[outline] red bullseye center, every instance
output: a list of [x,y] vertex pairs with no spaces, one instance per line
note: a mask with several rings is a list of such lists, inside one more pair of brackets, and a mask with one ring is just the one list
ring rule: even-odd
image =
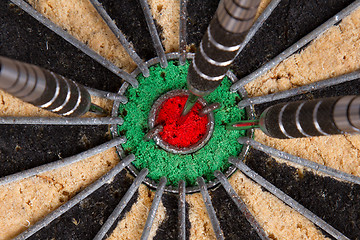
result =
[[203,107],[198,101],[189,113],[185,116],[181,116],[183,109],[187,99],[187,96],[177,96],[168,99],[161,105],[158,111],[157,117],[155,121],[155,125],[161,124],[164,128],[159,134],[163,141],[164,141],[171,145],[182,148],[189,147],[199,142],[207,133],[207,125],[209,120],[207,115],[203,116],[199,116],[199,112]]

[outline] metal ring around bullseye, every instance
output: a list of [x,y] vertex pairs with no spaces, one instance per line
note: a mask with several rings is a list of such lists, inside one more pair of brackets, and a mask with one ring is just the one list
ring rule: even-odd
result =
[[[119,101],[120,100],[115,100],[113,105],[112,114],[113,117],[118,116],[118,111],[120,104],[124,104]],[[248,119],[255,119],[255,112],[253,106],[248,106],[250,107],[246,107],[246,113]],[[158,183],[151,179],[146,176],[144,183],[151,188],[157,189]],[[238,158],[245,159],[245,157],[248,153],[250,149],[250,145],[244,145],[241,152],[239,153]],[[206,186],[208,190],[209,189],[217,187],[220,183],[216,177],[214,180],[207,182]],[[178,60],[180,56],[179,52],[174,52],[166,54],[167,60]],[[199,186],[192,186],[190,187],[186,187],[186,194],[200,192]],[[232,165],[223,173],[228,178],[236,171],[236,167]],[[140,172],[133,164],[129,164],[127,168],[131,173],[137,176]],[[175,194],[179,193],[178,188],[170,185],[165,187],[165,192],[175,193]],[[160,62],[158,57],[155,57],[146,62],[146,66],[149,67],[156,64]],[[125,157],[125,153],[121,145],[116,146],[117,152],[121,160]],[[119,136],[117,129],[117,125],[114,124],[110,126],[110,128],[113,138]],[[247,91],[243,88],[238,89],[238,94],[243,98],[247,98]],[[129,85],[130,84],[124,83],[120,89],[118,94],[123,94],[126,90]],[[140,69],[136,68],[131,74],[131,76],[136,77],[141,73]],[[250,129],[246,131],[246,136],[252,138],[254,133],[254,129]],[[187,53],[187,59],[192,60],[196,54],[193,53]],[[233,82],[232,76],[228,74],[229,72],[225,75]]]
[[[206,135],[195,144],[189,147],[183,148],[171,145],[166,142],[157,134],[153,139],[157,145],[166,150],[175,154],[187,154],[195,152],[205,146],[210,139],[214,130],[214,116],[213,112],[207,113],[208,119]],[[156,100],[151,109],[149,115],[149,120],[148,122],[150,129],[154,128],[158,111],[162,104],[168,99],[177,96],[189,96],[189,90],[183,90],[179,89],[177,90],[173,90],[166,93],[161,96]],[[208,103],[202,98],[198,98],[198,102],[204,107]]]

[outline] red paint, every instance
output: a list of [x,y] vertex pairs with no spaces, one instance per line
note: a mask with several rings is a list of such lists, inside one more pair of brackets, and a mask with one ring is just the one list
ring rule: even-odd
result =
[[242,123],[234,124],[233,127],[245,127],[258,125],[258,123],[256,122],[245,122],[247,123]]
[[162,139],[166,142],[172,145],[179,147],[189,147],[195,144],[201,140],[206,133],[207,129],[208,118],[206,115],[202,117],[199,116],[199,110],[202,109],[202,105],[198,101],[191,110],[186,117],[182,117],[181,114],[187,99],[187,96],[177,96],[172,98],[168,99],[162,104],[157,116],[156,121],[156,125],[160,124],[164,127],[163,131],[159,134]]

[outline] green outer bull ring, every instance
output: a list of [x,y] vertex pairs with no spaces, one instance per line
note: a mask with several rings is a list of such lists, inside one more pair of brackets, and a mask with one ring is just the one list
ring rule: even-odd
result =
[[[250,149],[250,145],[244,145],[241,151],[238,156],[239,159],[244,160]],[[112,112],[112,117],[118,117],[118,111],[120,104],[122,104],[119,100],[115,100],[113,105]],[[151,179],[146,176],[144,183],[148,186],[153,189],[157,189],[158,183]],[[245,107],[247,118],[250,119],[254,119],[255,115],[253,106]],[[207,189],[216,188],[220,183],[216,177],[214,180],[210,181],[206,184]],[[167,53],[166,56],[167,60],[178,60],[180,56],[179,52]],[[190,187],[186,187],[186,193],[189,194],[193,193],[200,192],[200,186],[192,186]],[[136,177],[140,172],[133,164],[128,164],[127,169]],[[126,157],[124,150],[122,145],[117,145],[116,148],[118,154],[121,160]],[[118,95],[124,95],[127,89],[130,85],[125,81],[118,91]],[[147,67],[160,63],[159,57],[155,57],[146,62],[145,63]],[[236,167],[232,165],[225,171],[224,175],[228,178],[236,171]],[[179,189],[170,185],[165,187],[165,191],[176,194],[179,193]],[[117,124],[112,124],[110,127],[112,137],[118,137]],[[242,86],[237,92],[243,99],[248,97],[246,91]],[[141,72],[139,68],[136,68],[130,75],[136,78]],[[246,137],[252,138],[254,134],[254,129],[250,129],[246,131]],[[234,75],[228,71],[226,75],[232,82],[235,82]],[[187,59],[193,60],[195,55],[194,53],[187,53]]]

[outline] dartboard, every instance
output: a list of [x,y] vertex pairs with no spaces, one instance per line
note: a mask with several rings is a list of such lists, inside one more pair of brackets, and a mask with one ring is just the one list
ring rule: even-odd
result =
[[173,138],[175,133],[155,128],[156,120],[166,108],[181,108],[181,94],[185,93],[187,69],[219,4],[219,0],[124,0],[120,1],[104,0],[59,1],[51,0],[3,0],[0,4],[0,56],[36,65],[84,85],[91,95],[92,101],[110,113],[105,117],[87,113],[84,117],[65,120],[54,114],[26,103],[0,90],[0,239],[301,239],[360,239],[360,186],[360,137],[348,134],[280,140],[268,137],[259,130],[238,131],[227,129],[224,125],[233,121],[258,118],[265,109],[277,103],[359,94],[359,63],[360,1],[340,0],[305,1],[307,0],[262,0],[255,21],[220,87],[213,93],[204,99],[204,106],[208,103],[220,103],[220,108],[197,120],[205,122],[202,127],[189,127],[197,131],[175,132],[190,141],[204,135],[204,140],[197,149],[180,151],[167,145],[189,147],[181,142],[164,142],[158,139]]

